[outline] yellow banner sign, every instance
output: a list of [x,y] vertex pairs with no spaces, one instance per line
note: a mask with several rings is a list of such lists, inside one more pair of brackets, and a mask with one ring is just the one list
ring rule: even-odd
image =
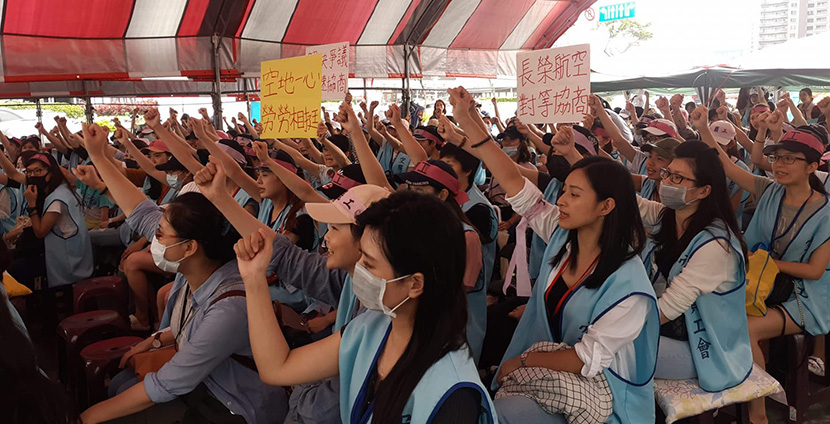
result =
[[261,121],[264,128],[260,138],[312,138],[316,136],[316,129],[321,117],[320,112],[322,93],[321,86],[322,54],[261,62]]

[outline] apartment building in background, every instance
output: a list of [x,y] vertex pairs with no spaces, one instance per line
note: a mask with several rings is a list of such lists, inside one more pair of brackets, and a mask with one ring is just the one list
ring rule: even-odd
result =
[[805,37],[827,31],[830,23],[830,0],[761,0],[760,9],[760,18],[754,42],[756,49],[762,49],[767,46],[782,43],[788,40]]

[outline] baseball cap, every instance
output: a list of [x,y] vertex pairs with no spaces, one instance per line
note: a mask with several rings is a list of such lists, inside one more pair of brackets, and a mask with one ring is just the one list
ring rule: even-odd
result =
[[343,153],[347,153],[350,151],[351,145],[349,138],[344,135],[340,134],[335,134],[328,137],[328,140],[341,150]]
[[709,126],[709,128],[713,135],[716,140],[719,144],[724,146],[729,144],[731,140],[735,137],[737,133],[735,129],[729,121],[721,120],[712,122]]
[[662,158],[669,160],[673,160],[675,157],[674,149],[682,143],[678,140],[673,138],[665,138],[653,143],[644,144],[641,148],[642,151],[648,153],[654,151]]
[[307,203],[306,206],[307,213],[315,220],[321,223],[332,224],[352,224],[356,223],[356,217],[365,210],[373,203],[389,196],[391,193],[384,188],[372,185],[364,184],[351,188],[335,200],[328,203]]
[[763,154],[768,155],[774,154],[778,150],[782,148],[791,152],[800,152],[804,154],[809,162],[819,162],[825,149],[819,138],[807,131],[797,129],[786,132],[778,143],[769,145],[763,149]]
[[678,138],[677,128],[674,123],[666,119],[655,119],[650,121],[646,127],[641,130],[657,136],[668,135],[673,138]]
[[160,140],[155,140],[150,143],[149,144],[149,145],[144,149],[152,152],[161,152],[170,153],[169,149],[163,141],[159,139]]
[[221,139],[217,144],[218,147],[232,158],[238,163],[245,166],[247,162],[243,148],[239,144],[232,140],[225,139]]
[[165,163],[160,165],[156,165],[156,169],[160,171],[184,171],[186,170],[185,166],[180,163],[178,159],[173,156]]
[[440,160],[431,159],[426,161],[419,162],[412,171],[395,175],[394,178],[397,183],[405,183],[416,186],[421,185],[429,185],[439,189],[445,189],[449,191],[460,206],[469,201],[468,195],[460,189],[460,184],[458,180],[458,176],[450,165]]
[[318,190],[330,199],[336,199],[344,194],[347,190],[360,185],[366,184],[365,177],[359,164],[352,164],[342,168],[331,176],[332,180],[329,184],[323,186]]
[[144,126],[141,130],[140,132],[143,134],[150,134],[154,133],[154,131],[151,127],[147,126]]
[[513,139],[524,140],[525,136],[520,133],[516,126],[510,126],[505,129],[505,131],[497,135],[497,140],[502,140],[506,138]]
[[439,149],[444,143],[444,139],[439,134],[436,126],[418,126],[413,132],[413,137],[417,140],[425,140],[432,141]]

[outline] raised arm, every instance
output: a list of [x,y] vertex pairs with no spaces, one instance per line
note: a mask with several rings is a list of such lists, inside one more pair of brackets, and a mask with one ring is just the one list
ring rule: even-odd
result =
[[[262,142],[254,142],[253,147],[263,166],[267,166],[283,183],[289,190],[306,203],[325,203],[329,201],[315,190],[308,182],[277,163],[268,156],[267,147],[266,143]],[[286,147],[286,151],[293,150]]]
[[251,123],[247,116],[241,112],[238,115],[238,117],[239,121],[243,122],[244,125],[253,139],[258,139],[259,135],[255,128]]
[[454,116],[468,136],[468,140],[462,140],[457,146],[481,159],[504,189],[508,197],[514,196],[524,187],[524,179],[511,158],[505,154],[486,132],[474,122],[477,114],[474,107],[475,103],[471,95],[462,86],[455,89],[449,89],[450,101],[453,107]]
[[636,108],[633,103],[632,103],[627,99],[626,98],[625,108],[627,112],[628,110],[629,115],[629,119],[633,128],[639,121],[639,117],[638,117],[636,112]]
[[243,237],[261,229],[267,232],[274,233],[274,231],[258,220],[235,201],[227,189],[225,170],[217,159],[211,157],[211,161],[200,171],[194,175],[194,182],[196,182],[202,194],[210,200],[220,211]]
[[634,161],[636,154],[636,150],[623,136],[606,111],[603,107],[599,97],[593,94],[589,96],[588,103],[593,115],[599,118],[605,130],[611,138],[615,148],[619,151],[621,155],[629,161]]
[[[18,171],[16,167],[5,154],[0,153],[0,166],[2,168],[4,175],[0,176],[0,183],[4,185],[8,185],[8,180],[12,180],[17,182],[21,184],[25,184],[26,180],[26,176],[22,173]],[[5,139],[5,135],[0,132],[0,138]]]
[[417,142],[409,131],[409,123],[401,117],[401,109],[397,104],[390,105],[386,116],[397,130],[399,136],[405,152],[410,158],[413,165],[429,159],[429,158],[422,146]]
[[41,134],[46,137],[53,146],[64,155],[68,155],[68,149],[61,139],[46,131],[42,123],[38,122],[35,126],[39,134]]
[[340,121],[351,133],[356,154],[367,183],[385,188],[391,192],[395,189],[389,184],[384,171],[369,145],[360,127],[360,124],[351,105],[344,102],[340,107],[344,120]]
[[678,131],[688,128],[688,124],[685,118],[682,113],[684,96],[681,94],[676,94],[671,97],[670,101],[671,113],[671,117],[673,121],[678,129]]
[[765,112],[758,117],[757,123],[758,129],[754,143],[750,152],[752,161],[755,166],[765,171],[771,171],[771,166],[767,160],[766,162],[763,153],[767,137],[768,129],[768,123],[769,113]]
[[787,108],[793,116],[793,118],[791,122],[793,126],[799,127],[797,126],[807,125],[806,119],[791,98],[789,93],[785,92],[781,97],[781,101],[778,103],[784,102]]
[[715,139],[708,127],[708,108],[702,105],[696,108],[691,115],[690,118],[700,134],[702,140],[711,147],[717,149],[727,177],[734,182],[750,193],[759,197],[759,193],[756,193],[755,186],[755,176],[736,165]]
[[66,118],[62,117],[56,117],[56,122],[57,120],[59,130],[61,134],[66,142],[69,148],[73,149],[81,146],[81,141],[75,137],[78,137],[69,130],[66,123]]
[[157,109],[151,108],[145,113],[144,118],[147,123],[167,146],[175,158],[192,174],[198,172],[203,166],[194,156],[195,150],[191,147],[182,139],[175,134],[171,132],[160,123],[160,117]]
[[143,171],[149,176],[160,182],[166,184],[166,173],[156,169],[154,164],[135,146],[128,135],[126,130],[122,129],[117,129],[115,135],[116,139],[123,145],[125,146],[132,157]]
[[[322,143],[332,156],[332,157],[336,164],[342,168],[351,164],[351,162],[348,158],[345,152],[344,152],[327,138],[323,138],[321,141]],[[357,131],[362,138],[363,136],[362,129],[358,128]],[[352,139],[355,137],[355,133],[351,133]]]
[[247,174],[238,163],[217,145],[218,137],[207,132],[207,122],[201,119],[194,119],[191,119],[191,125],[197,138],[201,141],[202,145],[207,149],[211,157],[213,157],[221,163],[229,178],[244,191],[250,195],[257,203],[261,202],[261,198],[259,194],[259,187],[256,181]]
[[112,162],[107,159],[106,154],[106,148],[108,145],[106,135],[106,131],[95,124],[89,125],[83,124],[83,131],[86,148],[102,179],[108,188],[107,192],[111,194],[113,199],[128,217],[139,204],[146,200],[146,196],[121,173]]
[[338,375],[339,371],[338,359],[340,340],[340,331],[320,341],[292,350],[288,344],[273,311],[266,276],[267,269],[273,253],[274,234],[263,231],[259,231],[239,241],[235,247],[240,274],[245,284],[249,335],[251,346],[259,375],[262,381],[271,385],[293,385],[317,381]]
[[545,144],[542,137],[535,131],[532,129],[536,127],[531,124],[524,124],[520,121],[515,124],[520,133],[526,136],[533,144],[537,150],[543,154],[547,155],[552,147]]
[[491,100],[494,110],[494,114],[496,118],[496,124],[499,131],[499,132],[503,132],[505,131],[504,122],[501,117],[498,107],[497,103],[498,103],[497,99],[495,97],[491,99]]

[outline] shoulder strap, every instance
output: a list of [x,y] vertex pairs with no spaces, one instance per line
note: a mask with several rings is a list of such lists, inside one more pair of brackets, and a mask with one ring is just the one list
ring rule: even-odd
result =
[[221,294],[211,301],[210,305],[212,306],[218,302],[224,299],[231,297],[245,297],[246,295],[244,290],[231,290]]

